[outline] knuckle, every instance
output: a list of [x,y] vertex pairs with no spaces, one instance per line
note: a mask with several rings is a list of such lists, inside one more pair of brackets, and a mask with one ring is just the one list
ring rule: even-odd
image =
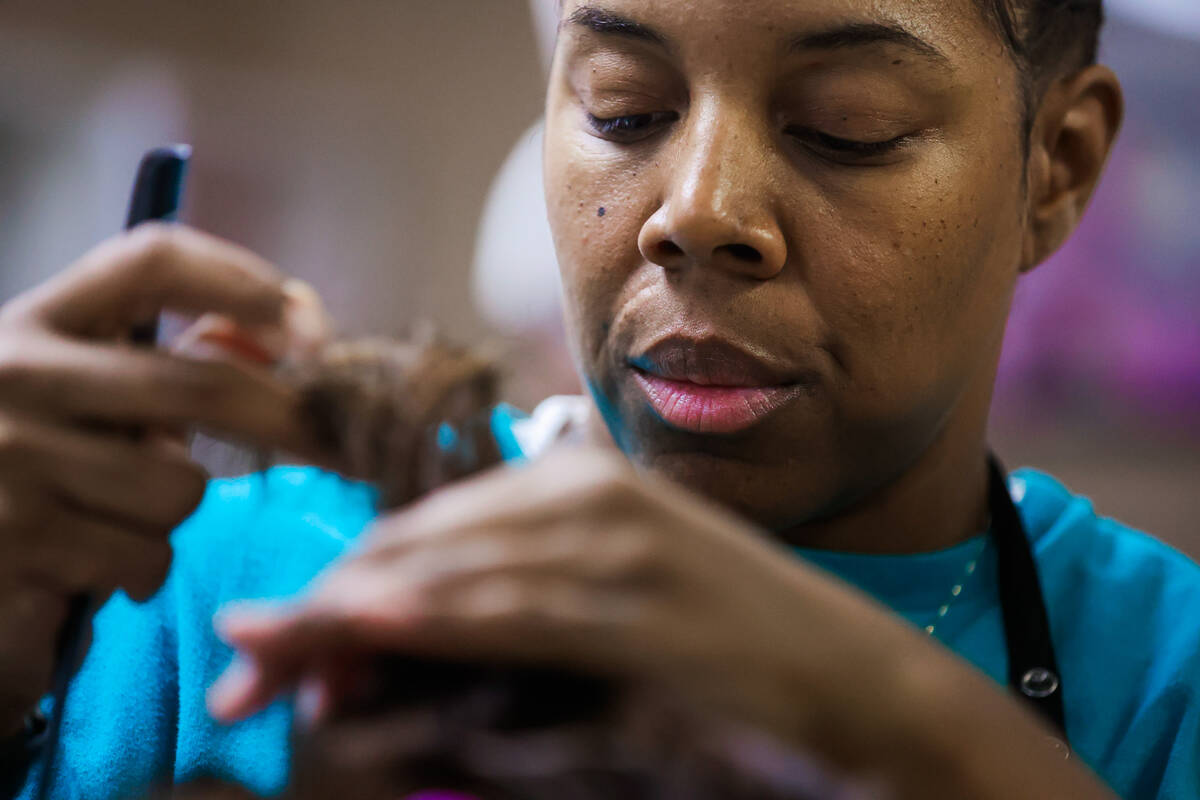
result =
[[4,401],[12,392],[29,384],[34,378],[37,371],[37,360],[31,354],[30,342],[25,340],[30,337],[21,336],[10,331],[1,331],[0,336],[0,393],[0,402]]
[[127,268],[133,270],[139,278],[152,279],[162,265],[178,259],[180,247],[178,233],[174,226],[149,221],[140,225],[128,234],[125,239],[126,257],[125,261]]
[[660,548],[657,538],[644,531],[634,530],[615,532],[607,538],[595,565],[598,575],[603,579],[618,581],[643,579],[654,573],[659,562]]
[[512,578],[495,578],[485,582],[474,592],[474,596],[470,600],[471,611],[477,616],[496,621],[520,626],[535,622],[545,616],[539,596],[527,584]]

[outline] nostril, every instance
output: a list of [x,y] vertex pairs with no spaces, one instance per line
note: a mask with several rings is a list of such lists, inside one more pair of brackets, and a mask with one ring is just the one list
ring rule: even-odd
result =
[[748,245],[740,244],[731,244],[723,246],[717,250],[724,250],[738,260],[754,263],[760,263],[763,259],[762,254],[756,249]]
[[681,247],[669,240],[664,240],[658,244],[657,249],[661,257],[673,257],[682,255],[683,251]]

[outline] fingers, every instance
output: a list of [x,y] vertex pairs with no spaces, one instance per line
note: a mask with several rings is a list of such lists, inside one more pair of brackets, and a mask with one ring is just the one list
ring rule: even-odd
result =
[[192,513],[203,497],[207,484],[207,472],[190,459],[185,444],[163,436],[149,436],[136,440],[117,435],[105,435],[54,427],[26,418],[20,424],[22,435],[38,443],[27,449],[25,468],[43,475],[51,489],[76,511],[128,522],[132,525],[165,535]]
[[203,476],[173,445],[149,439],[140,445],[116,437],[52,429],[39,422],[0,416],[0,524],[5,546],[4,577],[30,587],[45,587],[65,596],[85,591],[104,597],[120,585],[136,598],[150,596],[164,579],[171,560],[168,533],[194,509],[203,490]]
[[284,281],[274,268],[245,249],[180,226],[147,225],[100,245],[66,272],[0,308],[0,406],[63,422],[178,429],[197,424],[266,446],[313,456],[293,390],[265,370],[226,360],[174,357],[158,352],[142,352],[120,345],[133,325],[152,319],[162,308],[220,314],[226,330],[254,338],[273,359],[310,351],[329,335],[330,326],[315,292],[300,282]]
[[574,580],[551,577],[487,577],[460,581],[454,590],[430,591],[396,589],[361,575],[320,599],[295,610],[241,608],[221,616],[220,635],[244,653],[245,662],[212,690],[209,707],[218,718],[230,720],[254,713],[296,682],[331,652],[343,657],[357,653],[398,652],[416,656],[509,663],[553,663],[589,671],[628,672],[641,666],[646,643],[638,638],[654,615],[654,605],[643,592],[585,585]]
[[87,592],[102,598],[122,587],[135,600],[145,599],[154,594],[166,578],[171,562],[172,552],[165,536],[158,538],[142,535],[123,524],[99,519],[94,516],[60,511],[47,515],[47,521],[36,530],[26,529],[20,547],[20,564],[17,570],[34,584],[50,588],[64,596]]
[[240,609],[222,617],[220,634],[242,652],[252,666],[239,668],[210,695],[213,712],[227,720],[251,713],[300,679],[324,654],[385,651],[456,659],[550,663],[590,670],[633,671],[644,664],[649,648],[645,632],[663,629],[671,594],[669,575],[663,570],[664,540],[627,464],[618,457],[588,453],[566,455],[532,467],[499,470],[440,492],[410,510],[385,519],[370,533],[365,548],[330,572],[307,601],[297,608]]
[[[659,556],[662,548],[653,532],[637,524],[615,526],[601,534],[575,520],[508,525],[481,522],[471,527],[446,530],[439,536],[418,537],[405,530],[399,540],[393,540],[383,531],[371,532],[370,539],[354,558],[329,576],[318,596],[336,593],[376,571],[387,574],[395,591],[455,592],[462,582],[514,575],[567,577],[593,585],[638,587],[667,579]],[[391,521],[386,519],[377,525],[385,528]]]
[[515,468],[503,465],[439,490],[390,517],[371,534],[399,547],[405,540],[417,544],[441,538],[454,531],[485,527],[496,529],[511,527],[530,529],[565,517],[602,519],[612,527],[644,510],[639,479],[623,456],[605,450],[580,450],[552,453],[532,464]]
[[[14,597],[67,596],[86,591],[100,600],[121,586],[136,599],[150,596],[164,581],[171,561],[168,533],[194,509],[205,489],[205,476],[163,433],[199,425],[219,430],[242,440],[307,455],[314,453],[293,392],[265,370],[231,362],[178,357],[125,345],[131,328],[154,318],[161,310],[220,314],[237,328],[271,340],[281,354],[295,341],[324,335],[325,321],[313,291],[283,280],[276,270],[249,251],[179,226],[147,225],[102,244],[56,278],[0,307],[0,537],[4,546],[0,567],[0,591],[11,591]],[[22,656],[19,648],[37,644],[0,625],[0,671]],[[59,626],[52,614],[45,614],[40,632],[52,637]]]
[[628,516],[638,506],[625,465],[612,458],[559,459],[553,475],[542,474],[538,467],[499,470],[459,487],[447,489],[412,509],[381,521],[357,556],[335,567],[300,609],[239,610],[222,618],[221,634],[251,660],[254,668],[235,673],[237,679],[222,683],[212,696],[214,713],[231,719],[255,711],[307,671],[311,663],[328,653],[393,651],[439,657],[517,661],[548,661],[588,668],[630,669],[649,648],[638,638],[656,612],[648,589],[664,579],[662,536],[656,535],[653,524],[635,523]]
[[254,714],[266,707],[276,695],[294,681],[297,673],[278,670],[271,674],[264,673],[259,667],[258,662],[248,657],[239,654],[207,692],[207,704],[210,714],[219,721],[230,723]]
[[197,424],[257,443],[306,454],[313,448],[294,388],[267,372],[233,361],[191,359],[160,352],[64,340],[41,343],[24,355],[13,356],[7,363],[0,356],[0,393],[6,405],[43,418],[52,416],[63,422],[91,421],[118,426],[143,426],[172,429]]
[[180,225],[148,224],[100,244],[62,274],[15,301],[8,314],[29,315],[63,333],[84,336],[116,336],[136,323],[154,318],[162,309],[197,312],[217,311],[245,323],[279,323],[285,300],[282,277],[272,266],[248,250]]

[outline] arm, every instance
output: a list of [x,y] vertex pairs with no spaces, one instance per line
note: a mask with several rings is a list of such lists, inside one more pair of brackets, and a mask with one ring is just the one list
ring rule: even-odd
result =
[[879,776],[903,797],[1052,797],[1105,798],[1113,796],[1077,760],[1063,759],[1039,724],[990,681],[865,597],[783,552],[747,524],[673,486],[633,473],[622,460],[596,453],[568,453],[519,470],[500,470],[442,492],[379,524],[362,551],[326,575],[306,602],[293,609],[247,610],[224,620],[223,632],[244,654],[243,661],[213,690],[212,708],[225,717],[244,715],[303,678],[323,691],[318,709],[336,706],[332,680],[321,684],[333,652],[343,662],[371,652],[390,651],[442,658],[551,663],[582,671],[614,674],[675,692],[690,706],[749,724],[787,745],[818,756],[850,774]]
[[[883,775],[901,798],[970,798],[977,800],[1012,798],[1079,798],[1083,800],[1114,800],[1116,795],[1056,738],[1053,732],[999,686],[954,655],[917,636],[910,655],[895,660],[892,671],[899,708],[892,714],[880,714],[857,725],[860,741],[852,742],[849,720],[842,720],[830,755],[848,768]],[[881,731],[879,737],[861,737],[864,729]]]

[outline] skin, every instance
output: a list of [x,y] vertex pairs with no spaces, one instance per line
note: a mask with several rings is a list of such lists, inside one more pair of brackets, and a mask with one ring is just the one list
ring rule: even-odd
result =
[[[331,571],[298,608],[236,610],[220,628],[244,656],[211,693],[214,713],[232,719],[261,707],[283,687],[300,684],[316,720],[337,706],[336,676],[359,654],[385,649],[448,657],[546,661],[626,676],[763,730],[851,772],[883,776],[901,797],[1106,797],[1107,791],[1076,761],[1064,761],[1039,723],[991,682],[856,592],[807,567],[779,546],[780,540],[869,552],[911,552],[947,546],[976,532],[984,521],[985,422],[998,353],[1014,284],[1072,231],[1100,174],[1121,117],[1120,87],[1109,70],[1096,66],[1054,83],[1039,107],[1026,160],[1015,67],[971,5],[963,4],[729,1],[607,0],[605,8],[654,29],[665,44],[568,23],[562,28],[546,106],[546,184],[575,352],[606,432],[624,457],[588,450],[557,455],[521,470],[500,470],[443,492],[378,524],[363,550]],[[626,361],[664,330],[727,336],[815,377],[811,392],[742,435],[681,434],[660,422],[633,388]],[[943,55],[935,60],[895,44],[782,51],[789,35],[818,33],[847,21],[902,24]],[[852,164],[810,129],[842,138],[877,141],[912,135],[897,151]],[[660,122],[634,141],[599,136],[587,116],[659,115]]]
[[[252,712],[286,689],[299,685],[315,720],[337,707],[337,678],[382,649],[454,657],[549,662],[622,676],[757,728],[850,772],[881,776],[903,797],[1109,797],[1077,760],[1063,761],[1036,720],[989,680],[863,596],[792,557],[780,541],[871,552],[911,552],[946,546],[976,532],[984,522],[984,424],[1012,286],[1072,232],[1099,177],[1121,117],[1120,88],[1110,71],[1096,66],[1054,81],[1037,108],[1025,159],[1015,67],[966,0],[789,3],[767,0],[605,0],[605,8],[657,30],[668,46],[568,25],[562,30],[547,100],[546,185],[573,344],[611,446],[558,454],[523,469],[496,469],[380,520],[359,550],[327,572],[300,604],[231,611],[219,629],[243,654],[209,696],[214,714],[229,720]],[[53,379],[0,382],[0,415],[23,457],[36,453],[48,467],[33,481],[40,504],[0,520],[0,531],[13,542],[26,521],[68,509],[51,466],[68,460],[52,434],[10,421],[46,418],[53,431],[87,439],[87,450],[149,493],[163,476],[80,424],[80,417],[153,427],[201,420],[261,441],[293,440],[287,401],[258,373],[135,354],[110,343],[131,319],[126,309],[151,310],[165,302],[279,323],[279,286],[253,258],[212,241],[158,233],[150,241],[129,237],[0,314],[0,375]],[[725,438],[685,434],[662,425],[633,391],[625,359],[668,329],[730,336],[811,376],[811,391],[750,431]],[[895,44],[782,51],[784,40],[847,22],[885,22],[902,26],[943,54],[937,61]],[[664,114],[652,136],[637,142],[611,142],[588,127],[588,114]],[[813,130],[846,140],[913,136],[897,151],[852,165]],[[64,599],[54,574],[7,569],[10,597]],[[88,558],[115,566],[83,524],[63,526],[61,551],[92,547]],[[153,585],[162,578],[160,560],[131,575],[110,575],[73,586]],[[191,474],[178,502],[150,528],[159,537],[196,502],[197,479]],[[36,677],[14,672],[2,685],[15,697],[35,697],[44,686],[45,658]],[[29,641],[11,630],[0,635],[0,662],[14,670]],[[131,527],[132,504],[115,511],[92,503],[76,516]],[[82,338],[105,362],[102,372],[62,358]],[[115,393],[103,409],[68,407],[84,388]],[[147,260],[173,265],[165,282],[142,290]],[[28,483],[12,469],[0,475],[6,499]],[[36,616],[44,652],[56,619],[44,611]],[[173,405],[141,390],[147,382],[175,392]],[[251,285],[261,305],[234,300]],[[232,390],[237,404],[211,402]]]
[[196,423],[268,446],[294,447],[312,453],[291,390],[264,372],[225,362],[133,350],[123,341],[132,325],[166,308],[187,312],[218,312],[272,338],[300,338],[291,328],[312,329],[312,319],[295,319],[293,293],[278,272],[250,252],[194,231],[147,226],[98,246],[61,275],[0,308],[0,535],[6,555],[0,566],[0,732],[18,731],[24,714],[48,688],[56,636],[72,594],[88,591],[101,604],[117,587],[137,598],[150,597],[164,579],[172,559],[167,534],[192,512],[203,494],[206,476],[174,431]]
[[[608,2],[604,8],[644,23],[668,38],[668,47],[571,25],[563,31],[547,101],[546,188],[577,357],[613,438],[637,463],[683,483],[800,543],[846,550],[913,551],[947,546],[983,526],[985,425],[993,380],[1013,287],[1026,262],[1020,246],[1031,216],[1030,195],[1022,181],[1021,108],[1016,69],[997,39],[969,3],[880,3]],[[731,337],[817,376],[811,394],[745,435],[723,439],[671,432],[660,423],[633,385],[626,362],[641,341],[679,327]],[[946,55],[944,63],[896,45],[812,49],[788,56],[787,39],[852,21],[901,23]],[[894,154],[856,162],[791,129],[817,130],[846,139],[878,141],[912,133],[913,141]],[[658,112],[675,115],[635,143],[603,138],[585,121],[588,112],[602,118]],[[757,250],[761,260],[745,258],[731,245]]]

